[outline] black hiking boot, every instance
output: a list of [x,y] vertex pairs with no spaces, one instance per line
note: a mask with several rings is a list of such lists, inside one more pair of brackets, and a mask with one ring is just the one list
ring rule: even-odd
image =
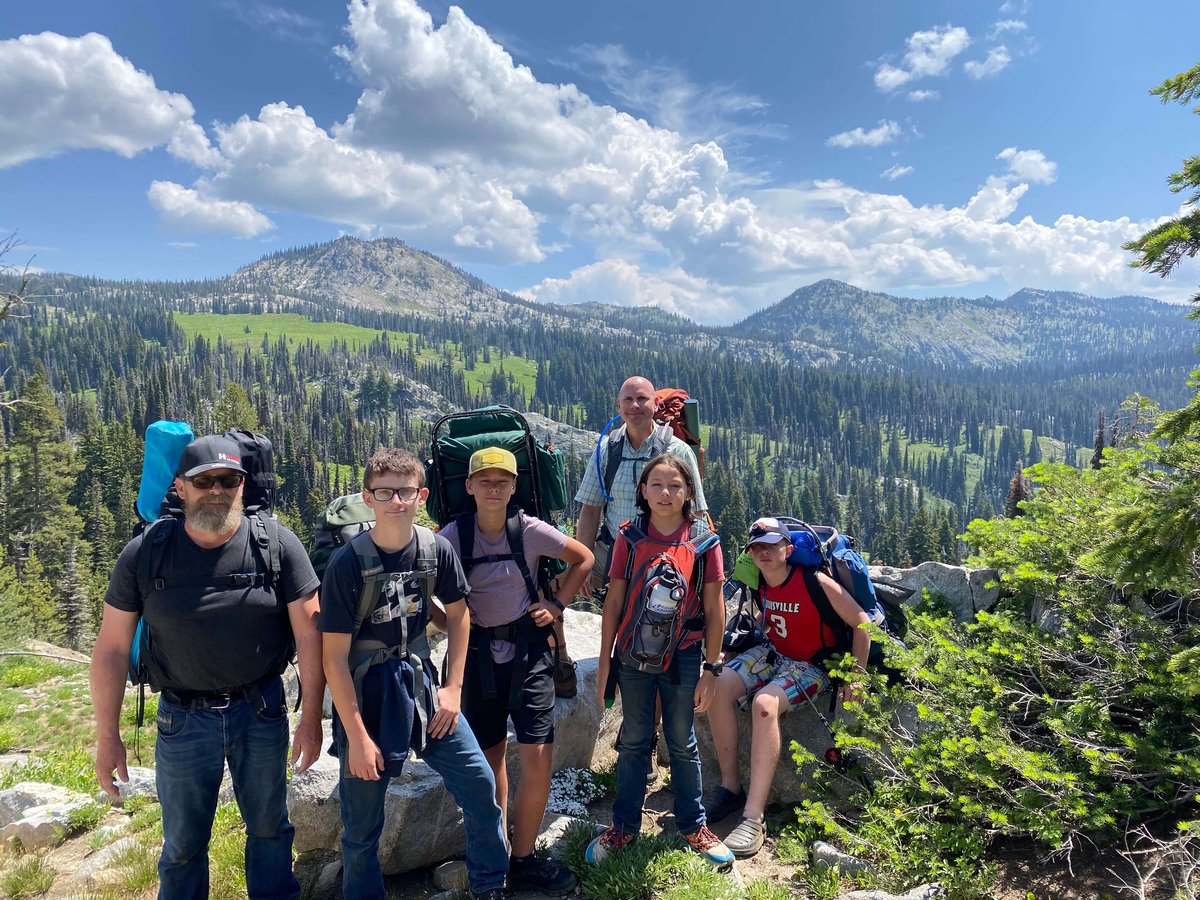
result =
[[511,857],[508,878],[508,887],[510,891],[521,891],[525,890],[554,895],[565,895],[574,890],[578,883],[577,877],[563,865],[532,854],[524,858]]

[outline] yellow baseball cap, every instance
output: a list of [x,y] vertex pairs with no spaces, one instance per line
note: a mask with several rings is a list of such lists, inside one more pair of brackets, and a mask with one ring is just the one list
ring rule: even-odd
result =
[[487,447],[474,452],[470,458],[468,468],[468,478],[483,469],[496,468],[517,476],[517,462],[514,454],[505,449],[497,447]]

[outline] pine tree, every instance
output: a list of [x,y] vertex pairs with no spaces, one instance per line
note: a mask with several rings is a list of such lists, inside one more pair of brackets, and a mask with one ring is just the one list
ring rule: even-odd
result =
[[237,383],[229,383],[214,410],[214,430],[219,433],[234,429],[256,430],[260,428],[259,417],[244,390]]
[[1105,415],[1105,411],[1102,406],[1100,410],[1094,443],[1094,451],[1090,461],[1090,467],[1095,470],[1099,470],[1102,466],[1103,462],[1103,453],[1105,446],[1105,434],[1106,428]]
[[935,559],[938,555],[937,539],[928,515],[925,509],[922,505],[917,511],[909,523],[905,538],[905,548],[912,562],[916,564]]

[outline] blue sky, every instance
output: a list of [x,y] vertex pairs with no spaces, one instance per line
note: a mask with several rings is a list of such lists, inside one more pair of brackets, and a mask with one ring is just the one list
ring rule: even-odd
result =
[[732,322],[817,279],[830,277],[904,296],[1007,294],[1025,287],[1183,299],[1195,292],[1195,267],[1166,281],[1129,269],[1121,244],[1180,207],[1164,178],[1197,149],[1197,118],[1181,106],[1163,106],[1146,90],[1200,60],[1191,28],[1192,3],[1159,2],[1151,16],[1117,0],[1000,0],[966,3],[865,0],[856,4],[687,2],[518,0],[449,4],[395,0],[260,2],[256,0],[72,0],[0,7],[0,232],[16,231],[37,268],[116,278],[192,278],[224,275],[270,251],[340,236],[396,236],[448,259],[497,286],[540,300],[660,305],[706,322]]

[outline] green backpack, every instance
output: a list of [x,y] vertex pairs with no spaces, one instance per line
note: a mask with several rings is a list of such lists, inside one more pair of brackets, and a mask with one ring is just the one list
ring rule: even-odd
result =
[[322,577],[330,559],[336,550],[351,541],[356,535],[373,527],[375,520],[374,512],[366,503],[358,491],[334,499],[323,510],[313,527],[313,542],[309,557],[318,577]]
[[569,501],[565,473],[565,458],[562,451],[535,439],[526,420],[520,412],[505,406],[492,406],[444,416],[434,424],[431,442],[431,455],[426,464],[426,480],[431,492],[426,504],[429,515],[442,527],[459,515],[475,508],[465,488],[469,459],[475,451],[494,446],[509,450],[516,457],[518,472],[514,504],[528,514],[548,522],[553,522],[553,513],[565,509]]

